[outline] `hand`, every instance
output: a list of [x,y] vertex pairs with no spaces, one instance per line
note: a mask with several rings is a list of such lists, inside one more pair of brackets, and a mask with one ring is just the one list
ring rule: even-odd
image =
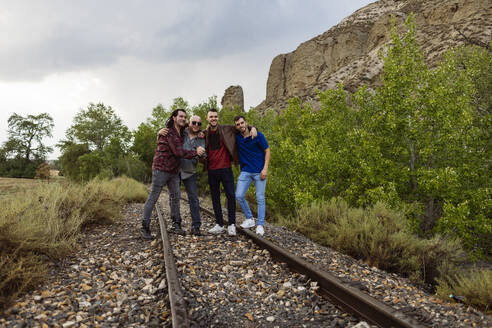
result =
[[199,137],[197,138],[204,139],[205,137],[205,135],[203,131],[200,131],[197,136]]
[[260,178],[261,180],[265,180],[267,178],[268,174],[268,173],[267,169],[263,169],[260,173]]
[[252,127],[250,131],[250,133],[253,140],[255,137],[257,137],[258,133],[257,135],[257,129],[254,127]]
[[168,128],[161,128],[163,129],[159,130],[158,135],[161,135],[166,136],[168,134],[169,130]]
[[204,148],[200,146],[198,146],[196,150],[197,154],[200,156],[202,156],[205,152],[205,148]]

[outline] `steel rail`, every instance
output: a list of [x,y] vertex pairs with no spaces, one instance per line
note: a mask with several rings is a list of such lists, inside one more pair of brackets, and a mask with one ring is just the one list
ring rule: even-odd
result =
[[179,280],[174,257],[167,231],[167,225],[162,216],[159,206],[159,202],[157,202],[155,206],[159,221],[162,241],[166,274],[168,285],[168,294],[170,303],[172,320],[172,327],[179,328],[186,328],[190,327],[190,322],[186,305]]
[[[293,270],[309,277],[313,280],[318,282],[321,290],[329,299],[347,311],[352,313],[366,320],[371,323],[384,328],[391,327],[414,328],[425,327],[414,319],[409,318],[404,314],[392,308],[357,289],[343,283],[337,278],[331,274],[318,268],[312,264],[278,246],[264,238],[260,237],[248,229],[244,229],[237,225],[238,231],[252,240],[260,247],[269,251],[271,255],[279,261],[285,263]],[[210,210],[200,205],[201,210],[214,218],[214,213]]]

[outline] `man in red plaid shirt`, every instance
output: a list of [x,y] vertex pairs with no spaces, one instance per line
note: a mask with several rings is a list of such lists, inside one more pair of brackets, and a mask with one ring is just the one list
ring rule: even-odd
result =
[[171,231],[185,236],[185,231],[181,228],[180,204],[180,184],[179,171],[181,158],[191,159],[197,156],[202,156],[205,152],[204,147],[197,147],[196,150],[183,150],[183,132],[186,122],[186,113],[184,109],[176,109],[171,115],[166,124],[169,131],[166,136],[160,134],[158,138],[158,143],[153,161],[152,170],[152,189],[145,204],[142,222],[141,234],[144,239],[153,239],[150,230],[150,217],[153,209],[158,199],[164,184],[168,185],[171,211],[171,218],[173,223]]

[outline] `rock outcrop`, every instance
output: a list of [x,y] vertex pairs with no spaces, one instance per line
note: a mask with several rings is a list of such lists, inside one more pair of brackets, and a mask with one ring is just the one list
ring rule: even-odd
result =
[[226,89],[223,98],[222,96],[221,102],[222,108],[230,109],[234,109],[238,108],[242,111],[244,111],[244,99],[243,90],[241,86],[231,86]]
[[261,112],[268,108],[279,110],[285,107],[288,99],[296,96],[317,106],[316,90],[324,90],[337,87],[342,82],[347,90],[354,91],[359,85],[366,84],[373,89],[378,85],[383,66],[378,52],[390,44],[390,17],[395,17],[398,28],[403,28],[404,22],[410,13],[414,13],[417,27],[417,39],[430,65],[436,64],[446,50],[454,46],[473,43],[487,46],[492,38],[492,2],[488,0],[380,0],[357,11],[326,32],[300,45],[293,52],[279,55],[273,59],[269,73],[266,90],[266,99],[255,108]]

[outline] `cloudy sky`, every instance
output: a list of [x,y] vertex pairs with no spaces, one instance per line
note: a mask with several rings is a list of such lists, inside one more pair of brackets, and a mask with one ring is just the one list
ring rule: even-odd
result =
[[[374,1],[362,0],[329,1],[325,0],[128,0],[29,0],[0,0],[0,145],[7,140],[8,117],[13,113],[23,115],[47,112],[53,117],[55,125],[52,138],[46,140],[46,144],[53,145],[63,138],[76,113],[91,102],[102,102],[112,107],[130,129],[134,129],[150,115],[153,107],[160,103],[167,107],[171,105],[174,98],[181,96],[192,105],[205,101],[209,96],[217,95],[219,103],[224,91],[230,84],[243,86],[246,108],[258,105],[265,97],[267,76],[272,59],[279,54],[293,51],[301,43],[322,33],[356,10]],[[49,158],[56,158],[59,154],[57,149]]]

